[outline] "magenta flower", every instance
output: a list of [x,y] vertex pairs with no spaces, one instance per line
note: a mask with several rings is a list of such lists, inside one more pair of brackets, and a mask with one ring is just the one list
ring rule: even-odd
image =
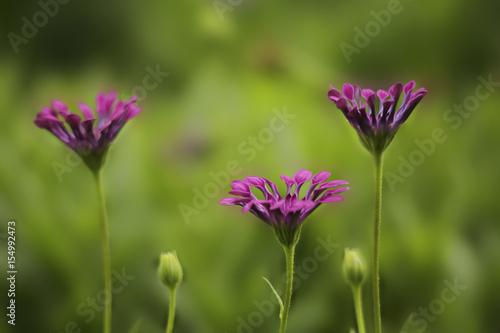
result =
[[128,120],[136,116],[142,109],[134,104],[138,98],[134,96],[127,101],[117,100],[117,92],[111,92],[107,94],[98,93],[96,99],[97,109],[97,118],[91,107],[83,102],[78,105],[84,119],[79,114],[71,112],[66,104],[60,101],[52,101],[51,107],[44,107],[41,112],[37,114],[37,118],[34,122],[36,126],[46,129],[52,133],[69,147],[79,154],[90,169],[95,172],[100,169],[105,159],[106,154],[110,145]]
[[[276,185],[266,178],[258,177],[248,177],[243,180],[236,180],[231,183],[232,190],[229,194],[237,196],[223,199],[219,204],[226,205],[239,205],[243,207],[242,212],[250,212],[262,220],[273,228],[277,237],[281,244],[289,247],[297,243],[301,227],[305,219],[319,206],[323,203],[342,201],[344,197],[337,195],[349,189],[348,187],[338,187],[349,183],[343,180],[327,181],[331,172],[323,171],[313,176],[310,170],[299,170],[293,178],[283,175],[279,176],[287,185],[287,192],[285,198],[281,196]],[[301,199],[299,196],[300,188],[311,179],[311,184],[305,195]],[[263,199],[258,198],[252,191],[250,187],[255,187],[263,193]]]
[[[387,147],[393,139],[398,129],[408,118],[413,110],[427,93],[423,87],[414,92],[412,91],[415,86],[415,82],[411,81],[403,87],[400,82],[391,87],[387,92],[383,90],[378,90],[376,94],[373,90],[367,89],[362,90],[359,86],[346,83],[342,89],[342,93],[332,86],[332,90],[329,91],[328,96],[344,114],[348,121],[356,130],[363,145],[372,153],[382,153]],[[403,91],[404,93],[403,99],[398,108],[398,102]]]

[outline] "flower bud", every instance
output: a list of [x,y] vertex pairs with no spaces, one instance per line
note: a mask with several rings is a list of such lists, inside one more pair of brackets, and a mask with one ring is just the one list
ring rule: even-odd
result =
[[183,278],[183,272],[182,267],[178,259],[177,255],[175,251],[172,252],[162,253],[160,258],[160,262],[158,270],[158,275],[160,280],[164,285],[170,289],[175,289],[181,282]]
[[345,250],[345,254],[344,258],[343,267],[344,276],[347,282],[353,287],[359,287],[362,283],[364,279],[365,271],[363,262],[358,252],[358,251],[347,248]]

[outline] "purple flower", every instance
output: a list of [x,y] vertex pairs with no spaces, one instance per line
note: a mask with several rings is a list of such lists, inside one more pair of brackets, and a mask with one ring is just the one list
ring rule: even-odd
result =
[[[239,205],[243,207],[242,212],[250,212],[272,227],[280,243],[286,246],[294,245],[298,240],[303,222],[317,207],[323,203],[342,201],[344,197],[337,195],[349,189],[348,187],[338,187],[349,183],[347,181],[341,180],[327,181],[331,172],[323,171],[313,176],[310,170],[300,170],[291,178],[284,175],[279,176],[287,185],[287,194],[283,197],[279,192],[276,185],[266,178],[258,177],[248,177],[243,180],[236,180],[231,183],[232,190],[228,193],[236,197],[225,198],[219,202],[223,205]],[[305,195],[301,199],[299,196],[300,188],[311,179],[311,184]],[[263,198],[258,198],[252,191],[253,186],[262,192]]]
[[96,100],[97,108],[96,107],[97,117],[91,107],[83,102],[78,105],[84,119],[79,114],[71,112],[66,104],[60,101],[52,101],[51,107],[44,107],[37,117],[34,123],[38,127],[46,129],[52,133],[69,147],[79,154],[90,169],[95,172],[101,168],[110,145],[128,120],[136,116],[142,109],[134,104],[138,98],[135,96],[126,101],[118,100],[116,91],[105,94],[101,93],[97,94]]
[[[387,147],[393,139],[398,129],[408,118],[413,110],[427,93],[425,89],[421,88],[414,92],[412,91],[415,86],[415,82],[411,81],[404,86],[400,83],[395,84],[387,92],[383,90],[378,90],[377,93],[369,89],[362,89],[358,86],[345,83],[342,89],[342,93],[332,86],[332,90],[329,91],[328,96],[344,114],[348,121],[357,131],[363,145],[372,153],[382,153]],[[404,95],[398,109],[398,104],[402,91]]]

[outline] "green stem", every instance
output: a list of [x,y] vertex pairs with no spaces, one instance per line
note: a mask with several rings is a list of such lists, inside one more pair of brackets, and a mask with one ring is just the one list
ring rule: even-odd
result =
[[176,296],[176,288],[169,289],[170,293],[169,307],[168,322],[167,326],[166,333],[171,333],[173,332],[174,320],[175,316]]
[[355,307],[358,329],[358,333],[364,333],[366,332],[365,328],[363,310],[362,299],[361,286],[357,287],[352,288],[353,295]]
[[383,160],[383,153],[374,153],[375,171],[375,195],[374,230],[373,269],[373,306],[374,310],[375,332],[382,333],[381,316],[380,289],[379,266],[379,255],[380,239],[381,219],[382,197],[382,182]]
[[106,208],[105,199],[102,181],[102,171],[100,170],[94,172],[96,181],[100,215],[101,238],[103,257],[104,273],[105,305],[103,328],[103,333],[111,333],[111,322],[112,296],[111,273],[110,252]]
[[287,246],[283,246],[286,258],[286,288],[285,299],[282,311],[280,315],[281,320],[279,333],[285,333],[286,329],[288,316],[291,300],[293,286],[294,264],[294,260],[295,244],[289,247]]

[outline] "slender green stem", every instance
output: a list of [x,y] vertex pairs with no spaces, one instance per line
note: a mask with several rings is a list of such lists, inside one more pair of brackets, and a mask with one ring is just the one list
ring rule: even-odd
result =
[[383,160],[383,153],[375,153],[373,154],[375,165],[375,203],[374,222],[373,267],[373,306],[374,310],[375,332],[380,333],[382,332],[381,317],[380,289],[379,268],[379,254],[380,240],[381,218],[382,196],[382,182]]
[[282,311],[280,315],[281,320],[279,333],[285,333],[286,329],[288,316],[291,300],[293,286],[294,264],[294,260],[295,244],[289,247],[283,246],[286,258],[286,286],[285,299]]
[[94,173],[96,181],[100,215],[101,238],[103,255],[104,275],[105,303],[105,307],[103,327],[103,333],[111,333],[111,323],[112,295],[111,272],[109,241],[107,219],[105,199],[102,181],[102,171],[100,169]]
[[170,298],[169,303],[169,307],[168,322],[167,326],[166,333],[171,333],[173,332],[174,320],[175,316],[176,296],[176,292],[177,288],[173,288],[171,289],[169,288],[170,295],[169,296]]
[[358,333],[364,333],[366,332],[365,328],[363,311],[361,286],[357,287],[352,288],[354,302],[357,321],[358,329]]

